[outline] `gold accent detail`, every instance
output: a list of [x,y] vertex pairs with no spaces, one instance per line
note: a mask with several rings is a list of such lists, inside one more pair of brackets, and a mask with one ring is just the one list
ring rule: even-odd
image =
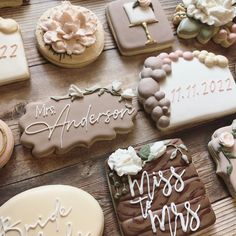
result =
[[140,26],[138,25],[142,26],[145,32],[147,38],[147,42],[146,40],[145,45],[149,45],[157,43],[156,40],[153,39],[148,29],[148,24],[157,23],[160,21],[156,20],[152,22],[143,22],[140,24],[130,24],[129,27],[131,27]]
[[3,146],[1,150],[0,151],[0,158],[5,151],[7,146],[7,136],[6,132],[3,127],[0,126],[0,133],[2,134],[3,138]]

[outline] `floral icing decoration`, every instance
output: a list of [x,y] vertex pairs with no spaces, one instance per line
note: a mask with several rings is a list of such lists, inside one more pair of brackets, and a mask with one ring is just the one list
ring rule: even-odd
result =
[[163,80],[165,80],[168,75],[172,73],[172,63],[177,61],[181,58],[190,61],[196,58],[202,63],[211,68],[215,66],[224,67],[228,67],[228,59],[221,55],[216,55],[205,50],[199,51],[198,50],[191,52],[178,50],[169,54],[167,53],[162,53],[155,57],[155,56],[150,57],[145,60],[143,69],[140,74],[141,79],[138,85],[138,96],[139,100],[143,105],[144,109],[147,113],[151,115],[152,119],[155,121],[157,128],[165,128],[169,126],[170,122],[171,108],[171,104],[170,100],[165,97],[165,94],[162,90],[161,92],[159,83]]
[[55,52],[60,54],[65,53],[69,55],[74,54],[78,55],[83,53],[87,47],[93,45],[96,41],[97,22],[97,18],[94,13],[87,9],[79,6],[74,6],[68,1],[63,1],[61,5],[57,7],[52,9],[50,17],[41,21],[40,24],[41,27],[44,32],[43,37],[45,44],[50,45]]
[[154,11],[154,10],[151,0],[138,0],[134,2],[133,7],[134,8],[138,7],[139,6],[142,8],[146,8],[151,7],[153,11]]
[[218,152],[222,152],[225,157],[227,160],[229,164],[227,167],[227,174],[229,175],[231,174],[233,170],[233,166],[231,160],[232,159],[236,159],[236,155],[235,157],[232,153],[232,148],[234,147],[236,135],[236,120],[234,120],[231,127],[232,127],[232,131],[230,132],[225,132],[221,133],[218,139],[219,139],[219,143],[220,147],[219,146]]
[[129,175],[136,175],[142,168],[142,161],[141,159],[137,154],[133,147],[129,147],[128,149],[119,149],[115,151],[115,152],[111,154],[108,160],[108,164],[111,170],[115,170],[118,176]]
[[177,28],[177,34],[180,38],[187,39],[196,38],[201,44],[205,44],[211,40],[225,48],[229,47],[236,43],[236,25],[234,21],[236,15],[236,11],[235,2],[231,0],[183,0],[183,3],[177,5],[172,21]]
[[236,10],[234,6],[233,5],[233,0],[183,0],[184,5],[187,9],[187,15],[191,17],[204,23],[209,25],[220,26],[224,25],[232,21],[233,19],[236,15]]
[[[186,154],[188,151],[187,147],[183,144],[175,144],[170,140],[166,140],[164,141],[158,141],[151,144],[144,145],[137,153],[133,147],[129,147],[128,149],[119,149],[110,155],[107,162],[109,167],[111,171],[109,174],[109,178],[111,178],[113,182],[116,189],[116,193],[114,196],[115,199],[119,199],[122,195],[127,193],[128,189],[127,182],[127,175],[136,175],[142,170],[146,163],[156,160],[161,157],[166,153],[168,147],[172,148],[174,149],[169,157],[171,161],[180,154],[183,161],[187,164],[189,164],[188,158]],[[114,170],[116,173],[115,175]]]
[[80,89],[78,86],[74,85],[75,84],[70,85],[69,89],[68,94],[67,94],[63,96],[55,96],[50,98],[56,101],[58,101],[67,99],[71,99],[71,101],[74,101],[76,99],[80,99],[87,95],[93,94],[94,93],[98,93],[98,96],[100,96],[104,94],[104,93],[108,93],[114,96],[119,96],[120,98],[120,102],[123,100],[131,100],[136,96],[133,91],[132,89],[127,89],[123,91],[121,88],[122,84],[121,82],[117,81],[113,81],[112,85],[110,86],[102,87],[98,85],[92,87],[84,90]]

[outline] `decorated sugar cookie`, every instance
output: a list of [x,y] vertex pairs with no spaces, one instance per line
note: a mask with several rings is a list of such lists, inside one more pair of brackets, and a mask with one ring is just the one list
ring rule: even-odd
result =
[[234,19],[236,16],[236,9],[234,0],[221,0],[217,1],[199,0],[183,0],[183,3],[179,4],[176,8],[173,18],[173,23],[177,28],[177,35],[181,38],[185,39],[196,38],[200,43],[205,44],[211,40],[225,48],[229,47],[236,43],[236,25]]
[[166,16],[158,0],[139,0],[135,1],[129,0],[118,0],[110,3],[107,8],[106,11],[108,22],[121,54],[126,56],[133,55],[154,51],[170,47],[173,42],[173,36],[171,28]]
[[34,188],[16,195],[0,207],[0,235],[18,235],[20,236],[33,235],[70,236],[103,236],[104,218],[102,210],[98,202],[88,193],[80,189],[71,186],[61,185],[48,185]]
[[0,17],[0,69],[1,67],[0,76],[0,85],[3,85],[24,80],[29,79],[30,76],[27,62],[20,30],[20,28],[18,24],[15,20],[11,19],[5,19]]
[[134,96],[132,89],[121,90],[121,82],[115,81],[111,85],[104,87],[98,86],[83,90],[75,85],[71,85],[68,94],[63,96],[53,96],[44,102],[32,103],[26,106],[26,114],[20,120],[20,125],[23,131],[21,138],[21,143],[25,146],[33,149],[32,152],[34,156],[45,156],[52,153],[61,154],[66,152],[76,146],[82,146],[89,147],[95,142],[101,140],[110,140],[115,138],[117,133],[126,133],[130,132],[133,126],[133,120],[136,114],[136,110],[133,105],[132,101]]
[[14,7],[21,6],[21,5],[29,2],[31,0],[1,0],[0,3],[0,8],[9,7]]
[[127,236],[147,236],[161,235],[182,236],[191,234],[212,225],[215,221],[215,215],[212,209],[203,184],[198,175],[188,151],[187,147],[178,139],[172,139],[148,144],[137,148],[130,147],[127,149],[119,149],[112,153],[106,162],[106,169],[108,184],[122,235]]
[[40,18],[37,24],[36,35],[39,50],[46,59],[55,64],[62,67],[73,68],[82,67],[91,63],[100,55],[103,50],[104,44],[104,31],[101,23],[93,12],[83,7],[73,5],[68,1],[63,1],[61,5],[47,10]]
[[6,123],[1,120],[0,121],[0,168],[1,168],[6,165],[6,164],[9,160],[12,154],[14,146],[14,140],[13,135],[11,130],[7,125]]
[[216,164],[216,172],[224,181],[229,190],[229,191],[232,196],[232,197],[236,198],[236,185],[235,181],[236,177],[236,141],[235,143],[236,135],[236,120],[232,121],[232,125],[221,128],[216,130],[212,136],[211,140],[208,145],[208,148],[211,155],[213,159]]
[[228,67],[228,61],[226,57],[205,51],[183,52],[178,50],[169,54],[162,53],[156,57],[150,57],[145,60],[143,69],[140,74],[141,79],[138,86],[138,92],[139,100],[143,105],[145,111],[149,114],[156,124],[157,128],[161,130],[175,130],[180,128],[193,126],[206,121],[234,113],[236,110],[236,86],[232,75]]

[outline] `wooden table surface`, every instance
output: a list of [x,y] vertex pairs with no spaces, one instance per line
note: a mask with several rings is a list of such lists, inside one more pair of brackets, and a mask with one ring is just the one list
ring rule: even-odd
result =
[[[128,87],[136,87],[138,80],[138,74],[147,55],[141,55],[130,57],[124,57],[119,54],[107,24],[105,16],[105,6],[110,0],[96,0],[72,1],[73,4],[79,4],[94,11],[102,22],[105,30],[105,47],[104,51],[96,62],[82,69],[65,69],[54,66],[45,60],[37,51],[34,33],[37,20],[44,11],[61,3],[57,0],[31,0],[30,4],[19,8],[5,9],[0,9],[0,16],[13,18],[20,24],[31,74],[30,81],[0,87],[0,118],[8,124],[14,133],[15,145],[13,156],[9,162],[0,172],[0,205],[15,195],[21,192],[34,187],[51,184],[66,184],[81,188],[93,195],[99,202],[105,214],[105,230],[104,235],[111,236],[120,235],[109,193],[104,170],[104,162],[111,152],[119,148],[124,148],[130,145],[135,146],[163,138],[178,137],[185,142],[193,156],[194,163],[201,178],[205,185],[217,219],[214,225],[194,235],[216,235],[220,236],[236,235],[236,201],[231,198],[223,182],[215,173],[215,166],[207,150],[207,144],[214,130],[222,126],[229,125],[236,115],[230,116],[190,129],[164,136],[157,131],[149,118],[144,112],[141,105],[138,109],[134,130],[128,135],[119,135],[115,140],[95,143],[90,149],[78,148],[65,155],[59,156],[52,156],[40,159],[32,157],[31,152],[20,144],[20,132],[18,122],[24,111],[24,107],[26,103],[43,99],[51,95],[58,95],[65,94],[70,84],[74,83],[82,87],[88,87],[97,83],[106,85],[115,80],[120,80]],[[236,46],[226,49],[212,43],[203,46],[195,41],[183,41],[175,37],[174,49],[206,49],[218,54],[222,54],[228,57],[230,61],[230,67],[235,77],[234,69],[236,58]],[[177,4],[177,0],[161,0],[162,5],[171,23],[171,17]]]

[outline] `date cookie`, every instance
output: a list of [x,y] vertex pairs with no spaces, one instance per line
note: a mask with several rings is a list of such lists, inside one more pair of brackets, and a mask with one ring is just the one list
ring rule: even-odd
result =
[[63,1],[61,5],[47,10],[40,18],[37,24],[36,33],[36,37],[39,50],[44,57],[52,63],[62,67],[71,68],[77,68],[85,66],[96,60],[103,50],[104,46],[104,32],[102,24],[93,12],[83,7],[73,5],[68,1]]
[[[140,74],[141,79],[138,86],[138,94],[139,100],[143,105],[145,111],[150,114],[158,129],[163,130],[177,130],[186,127],[191,127],[210,120],[234,113],[236,108],[236,85],[228,66],[228,61],[226,57],[205,51],[185,52],[178,50],[169,54],[162,53],[156,57],[150,57],[145,60],[143,69]],[[217,104],[216,106],[212,104]]]

